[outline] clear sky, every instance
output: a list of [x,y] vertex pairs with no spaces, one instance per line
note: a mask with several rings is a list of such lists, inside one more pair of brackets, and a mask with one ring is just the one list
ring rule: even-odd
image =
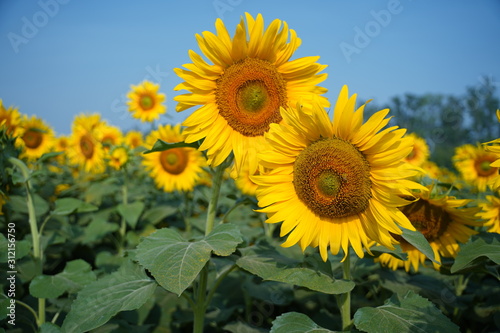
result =
[[467,1],[463,0],[428,1],[418,0],[351,1],[341,0],[194,0],[188,1],[152,0],[146,1],[50,0],[28,1],[0,0],[0,97],[5,105],[15,105],[23,113],[42,117],[60,134],[69,134],[74,115],[84,112],[99,112],[109,123],[127,130],[133,127],[148,129],[128,114],[125,102],[131,84],[137,84],[146,79],[160,83],[160,91],[167,95],[167,114],[160,122],[176,123],[186,118],[190,111],[175,112],[174,88],[180,81],[172,69],[189,62],[188,49],[199,51],[194,34],[206,31],[215,31],[214,24],[218,17],[224,21],[231,35],[244,12],[263,14],[266,25],[276,18],[286,21],[302,40],[302,45],[292,58],[321,55],[319,62],[327,65],[328,78],[322,85],[329,90],[327,96],[333,103],[341,86],[346,84],[363,99],[373,98],[377,104],[384,104],[391,97],[409,92],[417,94],[430,93],[463,94],[467,86],[480,84],[482,75],[493,79],[499,92],[500,86],[500,0]]

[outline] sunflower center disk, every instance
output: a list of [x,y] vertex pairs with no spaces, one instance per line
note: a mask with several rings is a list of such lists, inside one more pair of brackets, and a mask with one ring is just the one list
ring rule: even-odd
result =
[[495,158],[488,156],[486,156],[479,160],[475,163],[475,168],[477,172],[478,175],[482,177],[487,177],[492,175],[496,173],[498,168],[492,167],[491,168],[490,164],[495,161]]
[[31,130],[26,131],[22,138],[27,148],[34,149],[38,147],[39,147],[42,142],[42,134],[38,131],[33,130],[29,129]]
[[248,137],[260,136],[267,132],[271,123],[279,123],[282,119],[280,112],[280,107],[285,107],[287,103],[286,83],[274,65],[267,61],[253,58],[245,58],[227,68],[217,81],[217,87],[215,92],[216,102],[220,114],[234,130]]
[[92,140],[89,136],[85,135],[80,140],[80,147],[82,154],[86,157],[84,158],[88,159],[92,158],[94,151],[94,144]]
[[294,186],[299,199],[317,215],[323,218],[338,218],[350,216],[364,212],[368,206],[371,195],[370,166],[360,151],[348,142],[338,138],[331,138],[317,141],[305,148],[296,159],[294,166]]
[[450,215],[443,209],[424,200],[420,200],[401,208],[402,212],[406,215],[414,227],[424,235],[428,241],[433,241],[439,238],[447,228],[451,220]]
[[185,169],[187,165],[188,159],[188,153],[184,149],[180,148],[173,148],[168,150],[162,151],[160,157],[160,162],[164,170],[169,173],[175,175],[181,174]]
[[140,97],[139,102],[142,109],[147,110],[152,109],[154,105],[154,101],[152,97],[148,95],[144,95]]

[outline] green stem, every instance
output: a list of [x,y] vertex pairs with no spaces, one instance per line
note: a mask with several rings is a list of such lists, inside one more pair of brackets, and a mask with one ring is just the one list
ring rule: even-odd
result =
[[207,298],[206,299],[206,305],[207,307],[210,303],[212,298],[220,284],[228,274],[234,270],[238,267],[236,264],[233,264],[233,265],[218,277],[214,284],[214,285],[208,294]]
[[[125,217],[122,216],[121,221],[119,232],[120,237],[119,242],[119,253],[122,255],[125,247],[126,229],[127,225],[126,222]],[[128,202],[128,190],[126,182],[126,180],[124,180],[124,184],[123,184],[121,189],[122,191],[122,204],[127,206]],[[125,177],[123,178],[126,178],[126,174]]]
[[24,307],[30,311],[33,315],[37,323],[38,323],[39,319],[37,314],[32,307],[25,303],[19,300],[16,300],[16,304],[18,304]]
[[215,173],[213,178],[212,189],[211,197],[209,202],[208,209],[206,224],[205,235],[207,235],[213,230],[216,212],[217,210],[217,204],[219,199],[219,195],[222,182],[223,175],[225,170],[229,165],[232,161],[232,158],[228,158],[216,168]]
[[209,263],[208,261],[200,273],[198,291],[196,298],[195,306],[193,310],[194,316],[194,320],[193,333],[203,333],[205,314],[207,306],[205,301],[207,285],[208,277],[208,267]]
[[[349,331],[351,324],[351,295],[350,291],[340,295],[340,300],[339,305],[341,314],[342,324],[342,331]],[[351,280],[350,263],[350,255],[348,250],[342,266],[343,272],[343,279],[347,280]]]

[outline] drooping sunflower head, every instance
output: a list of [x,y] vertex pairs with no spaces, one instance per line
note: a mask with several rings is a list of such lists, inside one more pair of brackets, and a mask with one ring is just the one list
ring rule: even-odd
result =
[[54,143],[54,133],[52,128],[41,119],[34,116],[31,117],[23,116],[20,123],[20,139],[15,142],[20,144],[22,148],[22,152],[21,157],[25,157],[29,160],[35,160],[40,157],[45,153],[49,152]]
[[[420,199],[400,209],[410,221],[415,228],[422,233],[432,247],[436,261],[441,262],[441,257],[455,258],[459,250],[459,243],[465,243],[472,235],[478,233],[473,228],[483,224],[476,214],[481,210],[477,207],[465,207],[472,202],[472,200],[460,199],[438,193],[436,187],[429,185],[429,191],[418,193]],[[409,272],[412,268],[416,272],[421,264],[422,266],[426,259],[425,255],[419,251],[401,237],[396,236],[400,242],[402,250],[408,254],[408,259],[403,261],[388,254],[382,254],[378,259],[382,264],[395,270],[400,267],[404,267]],[[439,269],[440,264],[433,262],[434,269]]]
[[19,136],[20,125],[21,119],[21,115],[17,108],[10,106],[7,109],[4,107],[2,99],[0,99],[0,126],[5,126],[8,135],[15,137]]
[[425,139],[419,136],[415,133],[411,133],[406,136],[412,138],[414,142],[412,151],[410,153],[405,159],[408,163],[419,167],[428,160],[429,156],[429,147],[426,142]]
[[165,95],[158,92],[160,86],[146,80],[136,86],[132,85],[130,91],[127,96],[129,100],[128,101],[129,110],[134,118],[139,119],[143,122],[150,122],[159,119],[160,115],[166,113],[166,106],[163,104],[165,100]]
[[101,125],[100,117],[96,117],[96,115],[80,115],[75,117],[75,119],[72,125],[72,132],[69,139],[67,152],[67,156],[70,164],[78,167],[86,172],[95,174],[102,173],[105,169],[105,152],[101,142],[101,133],[98,129]]
[[304,104],[310,105],[314,96],[318,97],[319,102],[324,108],[329,105],[328,100],[320,95],[327,90],[316,85],[326,79],[326,74],[319,74],[326,66],[317,63],[318,57],[307,57],[289,60],[301,42],[294,30],[289,29],[287,23],[276,19],[266,29],[263,18],[260,14],[255,18],[246,13],[246,21],[242,18],[232,38],[221,20],[215,22],[216,34],[206,31],[196,36],[200,49],[209,62],[193,51],[188,52],[193,63],[184,65],[185,69],[174,69],[183,80],[174,90],[186,90],[190,93],[175,96],[174,100],[178,102],[176,109],[179,112],[200,105],[184,122],[187,143],[205,139],[199,150],[207,150],[208,164],[216,166],[222,163],[232,151],[235,159],[235,167],[238,174],[243,164],[249,163],[249,171],[253,174],[257,169],[257,161],[252,157],[265,146],[263,137],[271,125],[282,121],[281,108],[296,104],[301,99]]
[[410,194],[410,189],[423,188],[409,179],[418,173],[411,165],[403,161],[412,149],[412,139],[404,138],[405,130],[396,126],[383,129],[389,123],[388,110],[379,111],[363,123],[364,105],[355,110],[356,95],[349,97],[345,86],[339,95],[334,111],[333,123],[320,104],[315,104],[311,111],[304,112],[298,104],[296,108],[283,109],[284,124],[272,124],[270,130],[265,136],[270,147],[259,154],[260,163],[268,172],[251,178],[258,185],[257,197],[261,211],[268,214],[268,223],[282,222],[280,236],[289,235],[283,246],[291,246],[297,243],[304,249],[308,246],[319,247],[322,258],[326,260],[328,247],[334,255],[342,248],[345,255],[351,246],[359,257],[364,257],[363,248],[368,249],[370,241],[376,241],[392,249],[396,241],[391,234],[402,234],[399,226],[414,229],[397,207],[410,203],[400,197]]
[[140,131],[136,131],[132,130],[127,132],[124,138],[124,141],[125,145],[126,145],[132,149],[143,146],[144,142],[143,135]]
[[465,182],[474,187],[481,192],[486,190],[487,184],[492,182],[498,177],[499,171],[499,167],[491,166],[497,159],[495,153],[486,151],[483,147],[479,145],[475,146],[468,144],[456,148],[455,154],[453,157],[454,164],[456,168],[460,173]]
[[[167,192],[180,191],[191,191],[200,177],[200,174],[203,172],[202,167],[206,166],[206,161],[200,152],[193,148],[185,147],[178,147],[159,152],[155,152],[144,155],[143,164],[150,173],[157,186]],[[181,130],[180,123],[175,126],[167,125],[159,126],[158,130],[153,131],[146,137],[146,147],[152,147],[157,140],[160,139],[168,143],[184,142],[184,136]]]

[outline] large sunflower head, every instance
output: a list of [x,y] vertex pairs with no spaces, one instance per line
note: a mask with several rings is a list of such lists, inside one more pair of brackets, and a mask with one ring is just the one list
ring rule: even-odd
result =
[[411,133],[407,135],[407,136],[413,139],[414,142],[412,151],[410,153],[405,159],[408,163],[421,167],[420,166],[428,160],[429,156],[429,147],[426,142],[425,139],[419,136],[415,133]]
[[[155,152],[144,155],[143,164],[147,169],[157,185],[160,188],[167,192],[180,191],[191,191],[194,187],[199,179],[202,172],[202,168],[207,163],[200,152],[193,148],[184,147],[170,149],[160,152]],[[158,130],[153,131],[146,137],[146,147],[152,147],[157,140],[160,139],[168,143],[184,142],[184,136],[181,130],[180,123],[175,126],[167,125],[159,126]]]
[[[479,211],[479,207],[466,207],[472,200],[461,199],[437,193],[437,189],[430,185],[428,191],[419,193],[419,200],[418,200],[400,209],[410,221],[415,228],[422,233],[432,247],[436,261],[440,262],[442,257],[455,258],[459,250],[459,243],[465,243],[472,235],[478,233],[470,227],[482,226],[482,223],[476,215]],[[413,246],[400,237],[396,236],[400,242],[402,250],[408,254],[408,259],[405,261],[398,259],[389,254],[382,254],[378,259],[382,264],[389,267],[394,270],[400,267],[404,267],[406,271],[410,271],[411,267],[416,272],[421,264],[424,264],[426,258],[424,254],[419,251]],[[434,268],[439,269],[440,264],[433,262]]]
[[142,83],[136,86],[132,85],[130,91],[127,96],[129,100],[128,101],[129,110],[134,118],[139,119],[143,122],[150,122],[159,119],[160,115],[166,113],[166,106],[163,104],[165,100],[165,95],[161,93],[158,93],[159,85],[148,81],[143,81]]
[[21,157],[25,157],[29,160],[35,160],[40,157],[45,153],[49,152],[54,143],[54,134],[53,129],[49,126],[41,119],[34,116],[31,117],[23,116],[20,123],[21,130],[20,131],[20,139],[15,142],[20,144],[22,148],[22,152]]
[[95,115],[80,115],[76,117],[72,125],[72,132],[68,144],[67,156],[70,164],[77,166],[86,172],[95,174],[102,173],[105,169],[105,152],[101,142],[102,138],[101,133],[98,129],[101,125],[100,118]]
[[[282,122],[281,108],[296,104],[302,97],[302,103],[309,105],[313,97],[325,93],[326,89],[316,85],[326,79],[327,74],[317,74],[327,66],[316,63],[319,57],[313,56],[289,60],[301,42],[294,30],[289,29],[287,23],[276,19],[266,29],[263,18],[260,14],[255,18],[246,13],[246,23],[242,18],[232,38],[220,18],[215,22],[216,34],[206,31],[196,37],[199,46],[207,61],[192,50],[188,52],[193,63],[184,65],[185,69],[174,69],[183,80],[174,90],[186,90],[190,93],[179,95],[174,98],[178,103],[176,108],[178,112],[200,105],[184,122],[187,143],[205,139],[199,150],[207,150],[208,164],[216,166],[226,159],[230,153],[234,153],[235,167],[238,173],[243,163],[250,163],[249,172],[254,173],[257,168],[257,161],[252,157],[266,145],[263,136],[269,129],[271,124]],[[330,104],[325,97],[319,97],[319,103],[325,107]]]
[[499,168],[491,165],[498,159],[495,153],[487,151],[481,146],[476,146],[468,144],[456,148],[455,154],[453,157],[454,164],[456,168],[460,173],[465,182],[476,188],[481,192],[486,190],[487,185],[493,181],[498,177]]
[[21,119],[21,115],[18,110],[18,109],[11,106],[6,109],[3,104],[2,98],[0,101],[0,127],[4,125],[7,129],[7,135],[15,137],[19,136],[20,125]]
[[396,241],[391,234],[401,234],[400,226],[413,230],[411,224],[398,207],[409,203],[400,196],[411,194],[410,189],[423,187],[407,179],[418,175],[412,166],[402,160],[412,151],[412,139],[403,138],[406,130],[395,126],[383,129],[391,119],[386,117],[390,110],[379,111],[363,123],[364,105],[355,110],[356,95],[349,97],[347,87],[343,87],[334,110],[334,118],[332,123],[322,106],[317,103],[311,111],[304,112],[299,105],[293,109],[281,110],[286,123],[272,125],[266,136],[270,148],[259,155],[262,166],[270,171],[252,178],[258,186],[256,195],[263,212],[268,214],[267,223],[283,222],[281,226],[281,236],[289,235],[283,246],[291,246],[297,243],[304,249],[308,246],[318,247],[322,258],[326,261],[328,246],[333,254],[337,254],[341,247],[346,255],[351,246],[359,257],[364,257],[363,248],[368,249],[371,239],[391,248]]
[[482,210],[476,215],[485,220],[484,226],[487,227],[487,232],[500,233],[500,199],[498,196],[488,195],[486,197],[486,201],[480,202],[479,205]]

